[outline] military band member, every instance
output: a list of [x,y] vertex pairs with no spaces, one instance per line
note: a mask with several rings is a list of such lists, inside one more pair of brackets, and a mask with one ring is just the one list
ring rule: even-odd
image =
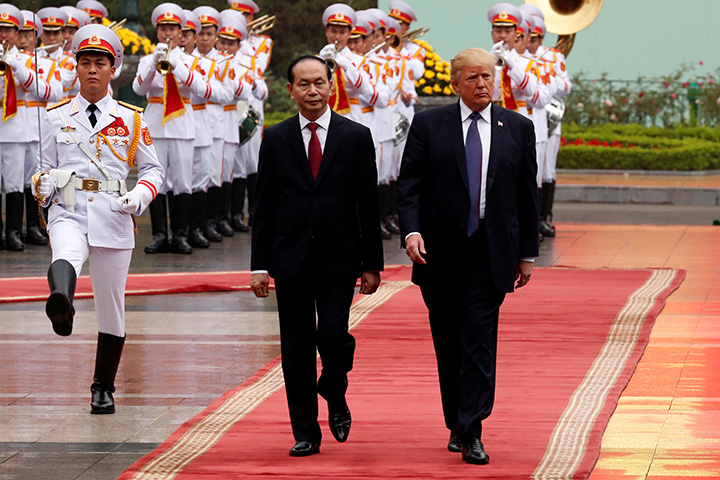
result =
[[67,47],[64,41],[63,33],[63,29],[67,20],[67,14],[58,8],[52,7],[47,7],[38,11],[37,15],[42,22],[43,30],[41,37],[44,55],[56,61],[60,74],[63,87],[64,95],[68,95],[76,80],[75,61],[72,56],[63,50]]
[[[139,95],[147,95],[148,101],[146,116],[150,132],[153,137],[159,160],[165,169],[167,178],[150,207],[153,241],[144,250],[150,254],[168,252],[183,254],[192,254],[192,248],[187,242],[191,201],[195,124],[190,99],[191,93],[208,99],[212,93],[212,89],[202,76],[191,70],[194,58],[184,54],[179,47],[184,19],[184,13],[178,5],[171,3],[164,3],[157,6],[152,14],[152,21],[159,41],[153,53],[140,59],[132,90]],[[168,240],[167,225],[167,192],[173,192],[173,205],[170,211],[172,231],[172,242]]]
[[[540,179],[542,192],[540,199],[540,231],[543,236],[554,237],[556,233],[552,220],[552,208],[553,204],[556,178],[556,165],[561,135],[561,122],[552,131],[548,131],[548,137]],[[542,45],[546,30],[541,10],[537,9],[533,12],[536,17],[536,27],[528,47],[529,52],[540,61],[548,65],[549,73],[556,84],[555,97],[560,99],[569,94],[572,88],[572,84],[566,69],[565,57],[562,52]]]
[[[39,179],[37,187],[39,199],[49,206],[48,231],[52,248],[52,262],[47,273],[51,293],[46,303],[46,312],[56,333],[64,337],[72,333],[74,311],[73,302],[77,276],[88,259],[99,332],[92,386],[91,414],[111,414],[115,412],[114,398],[115,379],[126,337],[124,304],[125,286],[134,244],[132,215],[140,215],[154,197],[163,182],[163,169],[158,161],[150,134],[138,107],[115,101],[108,93],[108,83],[123,61],[123,45],[113,31],[103,25],[88,25],[79,29],[73,40],[72,51],[77,61],[81,88],[79,96],[48,107],[43,124],[41,156],[38,163]],[[133,165],[137,168],[138,183],[132,190],[127,190],[126,179]]]
[[362,122],[362,114],[360,104],[360,96],[369,101],[374,93],[369,81],[351,60],[353,55],[347,46],[354,25],[356,21],[356,12],[346,4],[336,3],[326,8],[323,14],[323,22],[328,43],[318,54],[322,59],[335,61],[337,68],[333,75],[334,79],[329,104],[330,108],[337,113],[357,122]]
[[220,78],[224,81],[238,81],[235,93],[236,97],[223,104],[224,115],[223,119],[224,131],[221,209],[218,221],[218,230],[222,233],[228,230],[235,231],[247,231],[247,227],[242,221],[242,210],[232,203],[244,198],[244,187],[242,192],[235,192],[238,179],[245,179],[247,175],[243,159],[238,157],[239,137],[237,101],[249,99],[251,90],[256,91],[259,84],[255,82],[252,70],[249,66],[253,52],[250,44],[244,41],[247,37],[246,19],[238,10],[227,9],[221,12],[217,46],[221,50],[231,55],[231,59],[226,61]]
[[[92,23],[89,15],[83,10],[74,7],[64,6],[59,8],[67,14],[67,21],[63,29],[63,41],[65,46],[65,50],[67,50],[71,47],[73,38],[78,29],[88,24]],[[75,75],[75,79],[70,87],[64,94],[69,98],[74,98],[79,92],[79,83],[77,79],[77,75]]]
[[96,24],[103,24],[103,18],[108,18],[108,11],[106,7],[100,2],[96,0],[79,0],[75,7],[86,12],[90,17],[91,23]]
[[19,33],[19,40],[18,45],[24,55],[25,65],[34,72],[39,82],[24,90],[25,96],[26,138],[24,160],[24,191],[26,215],[26,229],[25,243],[35,245],[47,245],[48,241],[45,233],[41,227],[37,203],[31,191],[32,179],[37,163],[37,156],[39,141],[39,122],[44,115],[45,109],[48,104],[56,103],[64,97],[60,74],[57,63],[52,59],[39,53],[36,66],[35,48],[37,44],[37,39],[43,27],[38,18],[33,12],[22,10],[25,22]]
[[[206,210],[206,217],[203,232],[205,237],[212,242],[221,242],[224,235],[218,231],[218,221],[221,216],[222,198],[223,153],[224,133],[223,120],[224,114],[222,102],[207,101],[206,114],[211,135],[210,162],[208,166],[208,178]],[[220,14],[214,7],[202,6],[192,10],[197,16],[202,26],[196,37],[196,49],[194,54],[214,61],[218,67],[219,73],[223,72],[226,65],[225,56],[218,51],[215,47],[218,37]],[[233,236],[233,230],[226,224],[227,229],[223,234],[227,236]]]

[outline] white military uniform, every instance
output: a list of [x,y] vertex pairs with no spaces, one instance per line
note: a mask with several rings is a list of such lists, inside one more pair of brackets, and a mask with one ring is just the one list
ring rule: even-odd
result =
[[370,68],[374,74],[382,83],[388,95],[384,105],[376,105],[371,129],[374,139],[377,143],[376,150],[376,159],[378,171],[378,184],[385,185],[396,178],[396,170],[393,158],[395,132],[394,127],[394,113],[396,109],[396,92],[400,78],[395,72],[395,66],[396,60],[389,54],[379,53],[373,56],[370,61]]
[[[244,41],[241,41],[241,47],[232,59],[227,61],[228,67],[222,78],[224,83],[231,82],[234,86],[234,96],[223,104],[224,118],[223,116],[224,134],[223,159],[223,172],[222,179],[223,183],[231,183],[234,178],[245,178],[247,174],[243,157],[238,154],[239,144],[239,131],[238,127],[239,119],[237,106],[238,100],[247,101],[250,97],[251,90],[258,91],[260,83],[256,83],[255,87],[252,86],[252,73],[248,67],[252,53],[252,47]],[[264,92],[259,90],[258,95],[267,94],[266,88]]]
[[[536,52],[537,57],[543,61],[548,62],[552,67],[551,74],[556,85],[555,96],[559,98],[563,98],[571,92],[572,84],[566,69],[565,56],[559,51],[545,47],[541,45]],[[545,163],[541,180],[545,183],[550,183],[555,181],[556,177],[556,164],[561,138],[561,121],[552,132],[548,132],[548,139],[545,158]]]
[[61,80],[63,88],[63,97],[68,97],[79,93],[79,82],[77,78],[76,67],[76,61],[68,52],[64,52],[59,46],[54,52],[46,52],[46,56],[56,62],[57,68],[60,73]]
[[[117,200],[125,190],[119,184],[124,183],[130,171],[129,154],[135,147],[134,162],[138,170],[138,183],[134,190],[140,195],[141,203],[135,214],[139,215],[151,202],[163,183],[164,171],[158,160],[148,129],[138,109],[120,104],[108,95],[98,103],[97,124],[92,128],[87,112],[88,102],[79,94],[74,100],[66,100],[47,109],[42,137],[42,157],[37,168],[49,171],[56,169],[75,174],[57,182],[58,190],[66,184],[74,193],[74,208],[66,204],[67,195],[56,193],[46,201],[50,205],[48,227],[52,252],[52,261],[63,259],[68,261],[79,275],[85,261],[90,259],[90,272],[100,332],[120,337],[125,337],[124,305],[125,285],[134,243],[132,216],[119,210]],[[103,173],[77,145],[73,135],[101,160],[113,179],[109,182]],[[93,184],[101,187],[100,191],[92,191]],[[104,191],[107,184],[111,191]]]
[[[15,61],[22,63],[21,68],[12,69],[14,84],[12,89],[5,90],[6,77],[0,77],[4,81],[0,81],[0,113],[2,117],[0,124],[0,177],[6,194],[19,192],[23,192],[24,169],[25,143],[28,139],[28,133],[26,124],[25,91],[34,85],[35,76],[30,69],[25,66],[25,56],[20,53],[14,45],[7,53],[7,58],[14,57]],[[16,100],[16,112],[12,115],[9,104],[6,111],[6,102],[10,103],[13,93]]]

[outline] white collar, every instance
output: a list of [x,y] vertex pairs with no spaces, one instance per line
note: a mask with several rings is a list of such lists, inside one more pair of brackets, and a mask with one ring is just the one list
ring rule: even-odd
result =
[[[328,106],[325,112],[317,120],[313,121],[319,125],[327,131],[329,130],[329,125],[331,117],[331,110]],[[300,126],[301,130],[305,128],[308,124],[313,122],[306,118],[300,113],[298,114],[299,118]]]
[[[110,99],[110,95],[108,94],[97,102],[94,103],[98,109],[98,115],[109,110],[107,106]],[[86,112],[87,108],[91,103],[80,94],[76,95],[76,99],[80,111]]]
[[[473,111],[466,105],[462,99],[460,99],[459,102],[461,114],[461,122],[464,122],[470,115]],[[491,107],[492,103],[489,103],[486,108],[479,112],[482,118],[490,125],[491,123]]]

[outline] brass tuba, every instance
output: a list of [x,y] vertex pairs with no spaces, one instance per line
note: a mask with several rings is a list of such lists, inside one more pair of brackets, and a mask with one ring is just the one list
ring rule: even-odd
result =
[[555,48],[559,50],[567,57],[572,49],[576,33],[588,27],[598,16],[602,8],[604,0],[525,0],[525,3],[537,6],[543,13],[547,31],[558,35],[558,41]]

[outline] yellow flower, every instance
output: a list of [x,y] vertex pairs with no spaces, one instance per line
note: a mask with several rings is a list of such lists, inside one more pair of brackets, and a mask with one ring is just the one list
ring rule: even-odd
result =
[[421,78],[420,80],[419,78],[418,84],[420,85],[424,85],[426,82],[427,81],[423,78]]
[[428,71],[430,70],[424,72],[426,73],[424,74],[425,78],[430,79],[434,78],[435,77],[435,73],[432,71]]
[[427,95],[431,95],[433,92],[433,91],[432,87],[428,86],[427,86],[422,89],[423,93]]
[[442,91],[442,89],[439,84],[435,84],[432,89],[434,92],[438,93]]
[[449,87],[447,86],[443,88],[443,92],[442,93],[447,96],[449,96],[453,94],[454,93],[452,89]]
[[435,62],[430,59],[427,59],[425,62],[425,66],[431,68],[435,65]]

